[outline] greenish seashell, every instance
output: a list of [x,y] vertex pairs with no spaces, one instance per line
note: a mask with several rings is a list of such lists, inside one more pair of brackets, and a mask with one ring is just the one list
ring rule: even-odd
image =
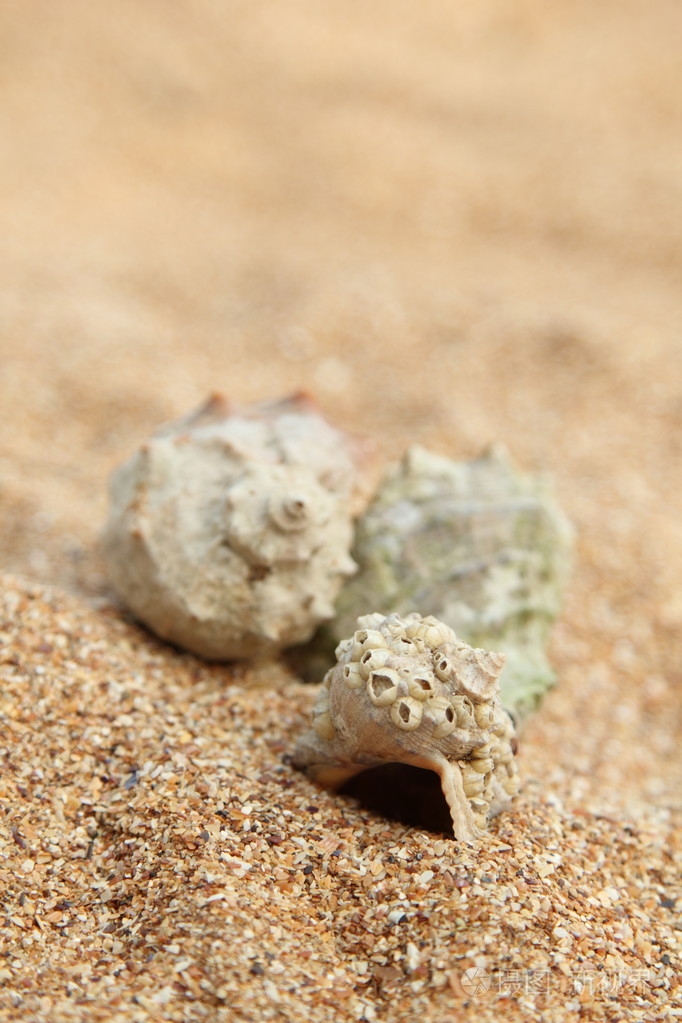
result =
[[336,618],[325,627],[326,639],[338,641],[352,632],[357,617],[370,611],[429,614],[447,623],[466,643],[507,653],[507,662],[500,679],[503,703],[521,722],[533,711],[556,678],[545,653],[549,630],[560,610],[571,563],[573,529],[554,498],[548,481],[521,472],[503,447],[497,445],[472,462],[457,462],[414,445],[390,472],[357,526],[352,556],[359,565],[358,573],[346,582],[338,598]]

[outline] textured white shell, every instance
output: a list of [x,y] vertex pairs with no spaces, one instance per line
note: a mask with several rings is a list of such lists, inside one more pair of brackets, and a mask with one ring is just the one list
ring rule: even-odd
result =
[[491,815],[507,805],[519,786],[514,757],[514,732],[512,722],[500,703],[498,678],[504,664],[504,656],[468,646],[443,622],[414,613],[406,616],[376,614],[358,619],[358,630],[337,647],[338,662],[326,675],[313,712],[313,727],[300,743],[293,761],[321,783],[336,788],[363,769],[383,763],[398,762],[431,769],[439,774],[457,839],[472,842]]
[[158,635],[207,658],[228,659],[268,654],[309,638],[317,624],[333,615],[333,603],[344,577],[356,570],[349,553],[352,537],[352,519],[366,504],[374,462],[368,444],[330,425],[307,397],[298,395],[278,402],[263,403],[233,411],[224,399],[215,397],[196,413],[161,429],[112,476],[110,514],[102,539],[110,580],[131,610]]

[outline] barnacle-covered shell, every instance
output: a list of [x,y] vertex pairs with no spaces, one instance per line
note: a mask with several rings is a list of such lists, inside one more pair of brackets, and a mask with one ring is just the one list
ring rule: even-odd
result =
[[329,424],[309,398],[300,395],[233,410],[223,398],[215,397],[196,413],[162,428],[112,476],[110,514],[102,539],[109,575],[118,593],[136,615],[160,636],[212,660],[267,654],[308,639],[317,624],[333,615],[333,603],[344,578],[356,569],[350,554],[353,518],[366,504],[374,470],[370,445]]
[[[534,708],[554,679],[545,651],[550,625],[560,609],[570,562],[572,530],[545,481],[520,473],[502,447],[496,447],[472,462],[457,462],[414,446],[389,474],[358,524],[352,552],[360,571],[344,585],[337,601],[337,616],[328,628],[333,642],[352,629],[356,617],[367,604],[404,615],[414,606],[452,627],[466,641],[480,647],[504,650],[508,659],[500,679],[503,703],[522,720]],[[430,644],[437,639],[434,627],[411,625],[409,635]]]
[[[504,664],[504,656],[467,646],[444,623],[412,613],[404,617],[394,613],[388,616],[374,615],[359,619],[353,637],[339,644],[337,664],[326,674],[313,711],[313,727],[302,740],[294,756],[294,763],[317,781],[336,789],[364,769],[386,763],[400,763],[431,769],[440,776],[442,789],[450,810],[455,835],[459,840],[473,842],[490,817],[508,804],[517,789],[518,781],[514,757],[514,727],[499,698],[498,676]],[[368,655],[372,658],[381,652],[381,665],[363,672],[362,659]]]

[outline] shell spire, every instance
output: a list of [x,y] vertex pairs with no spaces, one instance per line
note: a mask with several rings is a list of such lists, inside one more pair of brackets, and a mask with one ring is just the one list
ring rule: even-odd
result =
[[385,763],[403,763],[437,772],[451,816],[455,838],[474,843],[490,817],[508,804],[518,788],[513,723],[500,703],[498,678],[505,663],[504,655],[468,647],[445,623],[413,613],[403,617],[397,614],[364,616],[357,620],[358,630],[337,647],[337,664],[326,674],[313,710],[311,730],[303,737],[294,757],[294,763],[320,783],[336,789],[365,769]]

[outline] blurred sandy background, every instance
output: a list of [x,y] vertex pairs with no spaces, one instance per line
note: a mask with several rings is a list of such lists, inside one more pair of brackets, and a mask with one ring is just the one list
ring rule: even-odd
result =
[[[555,649],[565,686],[588,685],[607,719],[598,727],[600,752],[586,739],[590,763],[601,762],[614,792],[629,775],[640,794],[672,798],[678,776],[682,535],[680,500],[682,213],[682,8],[673,0],[610,3],[494,0],[463,4],[240,2],[22,2],[0,7],[0,97],[2,117],[0,300],[2,366],[0,491],[2,567],[106,603],[108,592],[94,544],[104,516],[108,473],[155,425],[194,406],[217,387],[241,403],[307,387],[334,421],[374,435],[390,457],[414,439],[454,456],[474,455],[490,440],[503,439],[527,469],[550,472],[580,535],[576,580]],[[624,691],[620,745],[609,755],[613,705]],[[649,745],[667,761],[646,771]]]

